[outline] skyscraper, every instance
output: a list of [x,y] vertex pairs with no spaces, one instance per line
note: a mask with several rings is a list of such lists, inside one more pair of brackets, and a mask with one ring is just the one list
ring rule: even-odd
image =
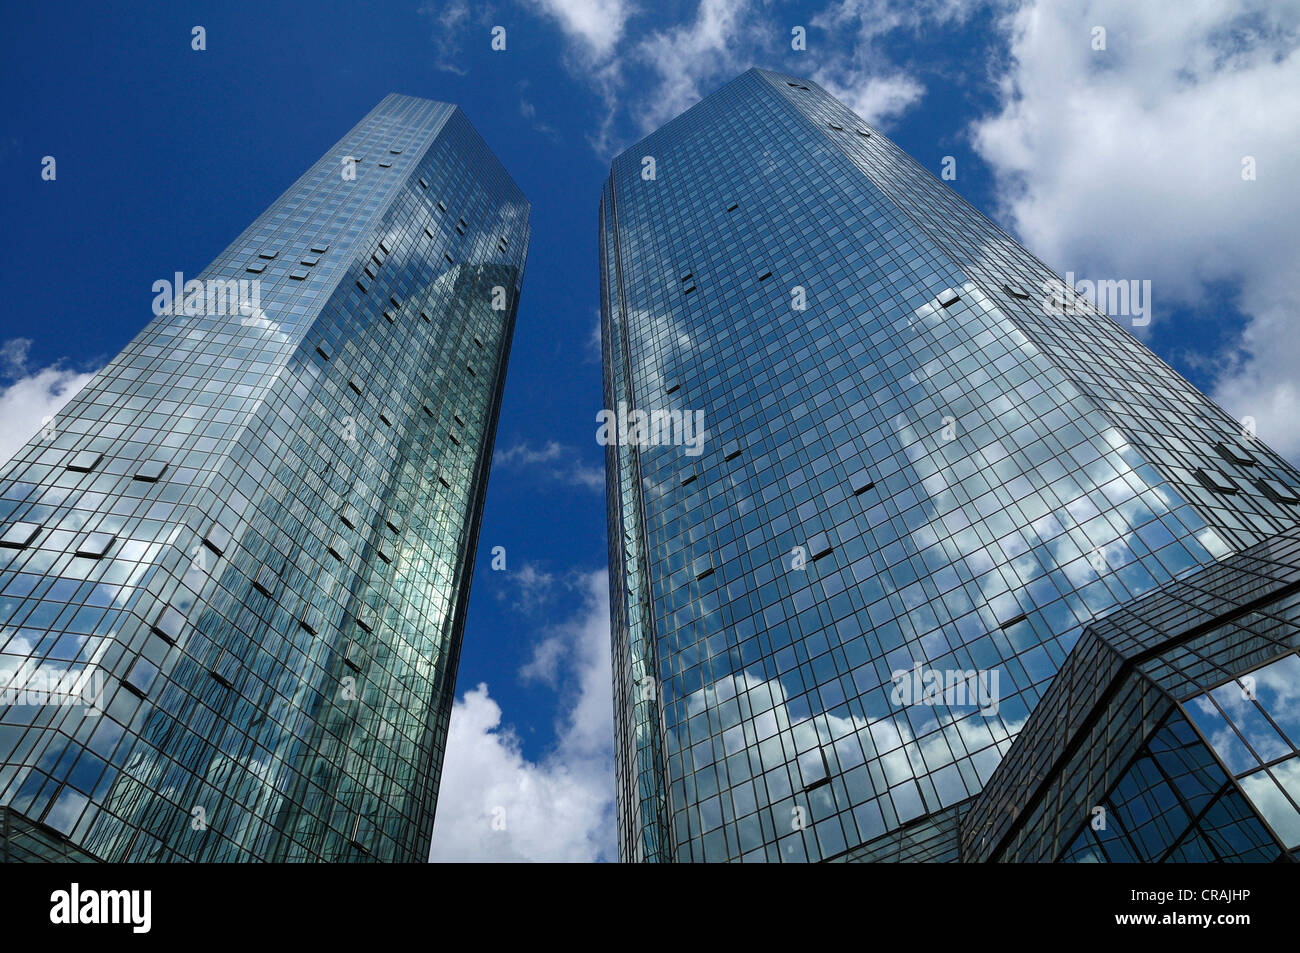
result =
[[[1252,431],[1206,399],[1130,334],[877,131],[811,81],[750,69],[615,159],[599,207],[605,405],[630,424],[606,447],[620,851],[626,861],[958,859],[967,815],[1090,622],[1171,585],[1296,525],[1300,476]],[[1041,782],[1055,738],[1047,728],[1020,773]],[[985,852],[1016,835],[991,821],[964,842]],[[1014,815],[1023,786],[1013,786],[987,817]],[[701,451],[679,439],[686,420],[708,433]],[[1250,643],[1277,656],[1287,645],[1277,637]],[[1090,813],[1063,820],[1071,838]]]
[[87,856],[104,860],[422,860],[427,857],[475,549],[528,241],[529,204],[461,112],[452,105],[390,94],[192,281],[166,273],[154,287],[154,320],[0,471],[0,673],[14,686],[54,688],[0,708],[0,810],[11,856]]

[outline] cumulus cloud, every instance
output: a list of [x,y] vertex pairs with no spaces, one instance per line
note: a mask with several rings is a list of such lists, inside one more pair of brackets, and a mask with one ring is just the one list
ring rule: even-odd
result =
[[623,35],[625,25],[633,10],[632,5],[624,0],[535,0],[535,5],[545,14],[558,23],[565,34],[580,44],[589,55],[598,59],[604,59],[610,55]]
[[[599,96],[604,113],[589,141],[602,160],[681,113],[713,89],[754,65],[784,68],[811,77],[874,123],[897,115],[920,99],[925,89],[908,68],[889,55],[898,48],[897,31],[916,31],[965,20],[972,10],[988,4],[979,0],[921,0],[908,4],[892,4],[871,0],[840,0],[799,25],[782,6],[750,0],[701,0],[687,16],[666,23],[660,9],[653,24],[636,31],[638,10],[622,0],[542,0],[533,4],[559,27],[567,42],[564,59],[567,69]],[[789,64],[791,32],[796,24],[809,30],[807,59]]]
[[504,584],[497,592],[497,598],[503,601],[509,598],[522,612],[529,613],[539,608],[550,600],[556,583],[555,576],[532,563],[524,563],[519,569],[508,568],[504,575]]
[[447,3],[436,3],[426,2],[419,7],[417,12],[428,20],[432,28],[431,37],[435,53],[434,64],[436,69],[463,76],[468,72],[455,62],[461,51],[460,40],[466,29],[470,18],[470,8],[467,0],[455,0]]
[[[1124,0],[1041,0],[1020,5],[1001,21],[1010,38],[1010,66],[1001,83],[1000,109],[972,126],[972,143],[996,174],[1002,215],[1037,254],[1058,269],[1090,277],[1152,280],[1154,322],[1181,306],[1214,321],[1207,297],[1211,286],[1235,288],[1235,304],[1249,321],[1218,359],[1219,371],[1212,396],[1237,416],[1254,416],[1262,438],[1287,456],[1300,457],[1300,396],[1294,373],[1300,362],[1300,336],[1292,331],[1291,274],[1300,252],[1300,234],[1293,225],[1300,208],[1300,154],[1294,149],[1294,131],[1300,121],[1300,2],[1130,4]],[[1244,157],[1252,157],[1258,173],[1254,182],[1242,177]],[[1094,50],[1094,27],[1105,28],[1105,50]]]
[[[605,485],[604,466],[591,466],[582,461],[577,450],[552,440],[535,449],[525,441],[504,450],[498,450],[494,456],[494,466],[533,467],[554,480],[590,490],[603,492]],[[593,436],[596,430],[593,416]]]
[[573,617],[545,633],[524,673],[554,686],[560,698],[572,700],[561,709],[555,746],[538,760],[530,760],[486,684],[481,683],[456,701],[452,714],[430,859],[434,861],[540,861],[585,862],[616,859],[611,670],[607,574],[603,570],[582,575],[578,583],[582,606]]
[[46,418],[54,418],[67,402],[95,375],[67,368],[61,361],[34,371],[28,369],[27,360],[31,340],[16,337],[0,344],[0,381],[5,382],[0,392],[0,462],[7,462],[19,448],[39,430]]
[[839,0],[815,15],[810,24],[822,34],[817,63],[811,78],[869,122],[877,123],[899,115],[921,99],[925,91],[917,64],[897,65],[890,53],[898,47],[897,39],[901,33],[911,35],[964,23],[975,10],[988,5],[986,0],[915,0],[904,4],[888,0]]

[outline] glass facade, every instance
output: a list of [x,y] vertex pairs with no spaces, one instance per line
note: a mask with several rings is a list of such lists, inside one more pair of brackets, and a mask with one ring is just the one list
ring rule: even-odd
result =
[[12,829],[35,829],[102,860],[418,861],[427,857],[478,529],[529,235],[529,205],[461,111],[450,105],[390,94],[190,283],[177,278],[177,302],[155,301],[155,319],[0,471],[0,677],[12,686],[48,685],[70,673],[97,689],[92,705],[30,701],[0,707],[0,804]]
[[1300,858],[1300,527],[1295,527],[1171,584],[1091,624],[988,785],[960,819],[960,857],[967,861],[1069,862],[1270,861]]
[[1299,474],[1105,315],[1080,298],[1049,314],[1044,300],[1056,275],[868,124],[810,81],[751,69],[613,160],[599,210],[605,407],[705,423],[704,451],[637,432],[606,446],[620,851],[626,861],[810,860],[955,855],[958,823],[997,768],[1087,624],[1119,606],[1296,524]]

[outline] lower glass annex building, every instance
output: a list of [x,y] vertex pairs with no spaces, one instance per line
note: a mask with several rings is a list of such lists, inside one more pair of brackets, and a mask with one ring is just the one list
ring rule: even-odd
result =
[[6,859],[415,861],[427,859],[471,572],[528,240],[529,204],[460,110],[449,104],[390,94],[194,279],[155,301],[155,319],[0,471],[0,675],[9,687],[41,685],[70,670],[99,690],[93,705],[67,704],[71,696],[0,707],[0,831]]
[[[1081,299],[1044,302],[1057,275],[814,82],[751,69],[613,160],[599,210],[605,407],[669,422],[606,447],[620,856],[632,861],[1281,859],[1300,846],[1300,691],[1296,556],[1300,475],[1241,424],[1204,397],[1107,316]],[[699,411],[708,434],[701,454],[664,435]]]

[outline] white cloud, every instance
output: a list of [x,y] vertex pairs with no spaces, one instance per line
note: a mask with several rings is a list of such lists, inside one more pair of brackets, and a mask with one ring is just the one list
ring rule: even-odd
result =
[[625,25],[633,10],[632,5],[622,0],[535,0],[534,5],[557,22],[566,36],[580,44],[591,57],[602,60],[611,53],[623,35]]
[[[1002,82],[999,112],[973,125],[973,144],[997,174],[1002,213],[1029,248],[1055,267],[1082,277],[1151,279],[1156,322],[1176,304],[1205,309],[1208,283],[1226,281],[1239,288],[1237,304],[1250,322],[1223,356],[1212,396],[1234,414],[1255,416],[1261,437],[1285,455],[1300,457],[1300,396],[1294,369],[1300,365],[1300,336],[1294,333],[1292,273],[1300,252],[1300,231],[1293,225],[1300,212],[1300,155],[1293,146],[1300,117],[1300,2],[1279,2],[1134,4],[1121,0],[1025,3],[1002,21],[1010,36],[1011,66]],[[1258,180],[1242,181],[1242,157],[1255,157]],[[1106,51],[1092,50],[1092,27],[1106,27]]]
[[[584,464],[576,450],[551,440],[536,450],[524,441],[507,449],[497,451],[494,457],[494,465],[536,467],[554,480],[591,490],[603,491],[605,487],[604,467]],[[593,415],[592,433],[594,439],[596,428]]]
[[31,341],[17,337],[0,345],[0,376],[10,381],[0,392],[0,462],[7,462],[20,447],[39,430],[47,417],[55,417],[62,408],[94,375],[69,369],[57,363],[34,372],[27,371],[26,360]]
[[[878,0],[841,0],[797,25],[785,7],[756,0],[701,0],[684,19],[664,25],[662,10],[654,27],[639,31],[631,29],[637,10],[617,0],[543,0],[534,4],[558,23],[568,42],[564,65],[602,99],[603,115],[589,141],[602,160],[671,119],[717,87],[756,64],[810,76],[869,120],[879,122],[899,114],[923,97],[924,85],[890,55],[900,47],[896,31],[920,32],[965,21],[971,11],[988,5],[988,0],[922,0],[902,5]],[[808,49],[791,62],[791,30],[796,25],[808,27]]]
[[467,71],[453,61],[460,55],[461,46],[460,40],[464,33],[469,19],[470,9],[466,0],[454,0],[448,3],[424,3],[418,9],[418,14],[428,19],[432,26],[432,37],[435,54],[434,68],[459,75],[466,75]]
[[534,449],[525,442],[521,442],[506,450],[500,450],[495,454],[496,464],[509,464],[516,463],[524,465],[555,461],[563,456],[565,451],[562,445],[553,440],[548,442],[539,449]]
[[574,617],[546,633],[539,645],[547,659],[547,672],[530,672],[530,677],[542,675],[572,702],[563,708],[554,748],[535,762],[524,756],[518,739],[484,683],[465,693],[453,707],[430,859],[436,861],[550,861],[583,862],[616,859],[608,586],[604,570],[582,575],[579,581],[582,605]]
[[904,69],[894,65],[891,53],[898,48],[897,33],[903,31],[915,34],[964,23],[974,10],[988,4],[983,0],[915,0],[905,3],[882,0],[840,0],[813,17],[810,24],[819,31],[817,65],[810,78],[865,119],[874,123],[899,115],[922,98],[926,89],[917,78],[917,63]]
[[531,563],[525,563],[518,569],[511,569],[508,563],[503,574],[505,584],[497,590],[497,598],[501,600],[512,599],[516,607],[526,613],[532,612],[547,602],[551,597],[555,582],[554,576]]
[[724,77],[728,79],[751,64],[739,58],[747,51],[752,53],[757,39],[750,34],[755,25],[749,0],[701,0],[694,21],[651,33],[637,44],[636,57],[651,67],[656,75],[656,84],[639,109],[641,131],[650,131],[670,120],[698,101],[707,90],[704,86]]

